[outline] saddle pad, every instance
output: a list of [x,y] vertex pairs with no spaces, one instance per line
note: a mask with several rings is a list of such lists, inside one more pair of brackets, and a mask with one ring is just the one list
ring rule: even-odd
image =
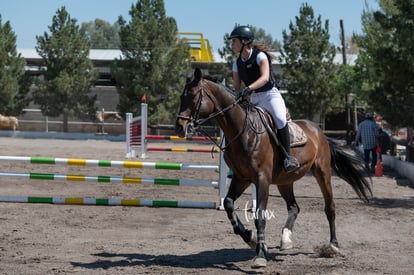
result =
[[294,122],[290,120],[289,122],[288,120],[288,124],[290,135],[290,139],[291,147],[295,147],[304,145],[307,141],[307,137],[305,133],[301,127],[297,124]]
[[[293,147],[303,146],[307,141],[307,137],[305,133],[301,127],[293,121],[292,120],[290,114],[287,109],[286,113],[286,117],[288,122],[289,131],[290,135],[290,146]],[[258,106],[254,106],[258,112],[261,117],[263,122],[265,123],[269,123],[273,127],[274,124],[271,115],[266,111],[260,107]]]

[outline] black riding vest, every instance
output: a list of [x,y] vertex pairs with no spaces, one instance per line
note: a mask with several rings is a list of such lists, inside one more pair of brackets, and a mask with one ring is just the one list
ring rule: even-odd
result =
[[[237,62],[237,66],[239,75],[241,80],[242,80],[246,87],[250,85],[260,77],[260,68],[256,61],[256,57],[261,51],[253,47],[252,51],[253,51],[249,59],[245,61],[241,61],[241,56],[238,57]],[[274,84],[271,71],[271,62],[269,56],[265,53],[267,57],[269,64],[269,81],[263,86],[255,90],[256,94],[257,93],[269,90],[273,88]]]

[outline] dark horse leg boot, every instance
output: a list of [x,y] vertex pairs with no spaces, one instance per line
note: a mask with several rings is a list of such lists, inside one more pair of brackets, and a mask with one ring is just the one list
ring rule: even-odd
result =
[[287,172],[291,172],[295,171],[299,169],[300,165],[296,159],[294,157],[290,156],[290,136],[288,124],[286,124],[286,126],[278,130],[277,131],[277,136],[280,142],[280,144],[283,148],[282,150],[285,155],[285,157],[283,161],[284,168]]

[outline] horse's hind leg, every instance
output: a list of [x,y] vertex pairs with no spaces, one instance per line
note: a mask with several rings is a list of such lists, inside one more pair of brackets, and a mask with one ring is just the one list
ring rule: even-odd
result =
[[296,201],[293,190],[293,183],[288,184],[284,184],[278,187],[280,193],[284,200],[285,200],[288,212],[288,217],[284,226],[282,230],[282,234],[280,246],[280,250],[284,250],[293,248],[292,233],[294,224],[297,217],[300,211],[300,209]]
[[245,228],[243,224],[240,220],[235,211],[234,207],[234,203],[251,183],[245,182],[241,183],[239,181],[236,185],[237,180],[234,175],[227,194],[223,202],[225,210],[230,221],[233,227],[234,234],[240,235],[243,240],[252,248],[256,249],[256,242],[252,231]]
[[330,164],[326,163],[325,165],[319,166],[315,166],[312,170],[313,174],[317,180],[319,186],[324,198],[325,208],[325,213],[329,223],[330,231],[330,244],[334,249],[338,249],[339,245],[336,236],[335,217],[336,219],[335,204],[333,198],[333,194],[331,180],[331,171]]

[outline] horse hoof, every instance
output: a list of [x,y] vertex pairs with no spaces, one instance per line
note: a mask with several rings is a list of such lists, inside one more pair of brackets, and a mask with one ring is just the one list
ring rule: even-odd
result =
[[262,268],[266,267],[267,263],[267,260],[265,258],[259,257],[255,257],[253,261],[253,264],[250,266],[253,268]]
[[336,253],[339,253],[339,251],[340,253],[339,248],[336,244],[330,243],[330,246],[332,250]]
[[282,232],[282,235],[280,247],[281,250],[285,250],[292,249],[293,247],[293,243],[291,238],[292,234],[292,233],[289,229],[285,228],[284,228]]
[[280,250],[288,250],[293,248],[293,244],[292,243],[288,244],[284,243],[281,243]]

